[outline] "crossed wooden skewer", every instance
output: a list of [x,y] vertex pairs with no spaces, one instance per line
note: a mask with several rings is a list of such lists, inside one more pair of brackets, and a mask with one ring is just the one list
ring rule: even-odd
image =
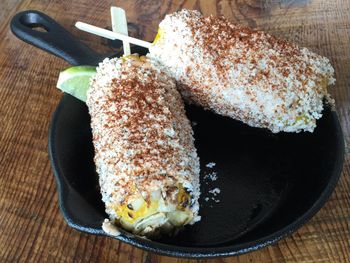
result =
[[75,25],[78,29],[103,37],[113,40],[119,39],[123,41],[123,47],[124,55],[130,55],[130,43],[147,48],[149,48],[152,44],[152,43],[135,38],[128,36],[128,32],[126,16],[125,11],[121,8],[112,6],[111,9],[112,31],[82,22],[78,21]]

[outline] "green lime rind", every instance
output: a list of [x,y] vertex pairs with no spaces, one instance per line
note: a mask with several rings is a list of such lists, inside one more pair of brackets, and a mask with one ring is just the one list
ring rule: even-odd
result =
[[84,102],[86,102],[87,97],[87,91],[89,88],[90,83],[90,79],[96,74],[96,68],[92,66],[75,66],[67,69],[61,72],[60,73],[57,84],[57,88],[71,95]]

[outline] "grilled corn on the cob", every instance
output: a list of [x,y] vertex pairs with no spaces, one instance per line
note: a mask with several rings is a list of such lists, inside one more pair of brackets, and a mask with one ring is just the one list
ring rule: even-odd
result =
[[88,90],[87,103],[91,117],[91,123],[95,153],[95,162],[98,174],[102,196],[110,221],[136,234],[151,237],[163,232],[170,232],[188,223],[192,224],[201,219],[198,215],[199,179],[199,160],[194,146],[193,131],[185,114],[184,105],[172,79],[152,67],[145,57],[131,56],[118,59],[106,59],[100,64]]
[[178,82],[181,93],[188,101],[210,109],[216,112],[242,121],[251,126],[268,128],[273,132],[287,131],[285,132],[313,131],[316,126],[316,120],[322,116],[323,102],[325,98],[332,103],[326,88],[335,81],[333,77],[334,71],[327,58],[318,55],[306,49],[276,38],[266,33],[231,23],[222,17],[218,18],[212,16],[205,18],[197,11],[183,10],[166,16],[159,26],[159,31],[148,56],[156,62],[157,66],[168,72]]

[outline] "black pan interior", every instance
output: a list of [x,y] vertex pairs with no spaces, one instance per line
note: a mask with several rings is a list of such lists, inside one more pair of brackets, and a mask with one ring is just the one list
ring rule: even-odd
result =
[[[343,139],[336,114],[327,107],[314,133],[289,134],[285,133],[273,134],[267,130],[249,127],[242,123],[193,106],[187,106],[187,115],[194,125],[196,145],[201,162],[201,187],[200,212],[202,220],[192,226],[187,226],[175,237],[165,237],[156,241],[149,241],[126,234],[118,238],[142,248],[168,255],[192,257],[201,257],[238,254],[246,252],[274,241],[294,230],[317,212],[327,199],[336,184],[341,170],[343,158]],[[70,225],[80,230],[101,234],[101,223],[106,216],[98,187],[98,180],[93,161],[93,149],[89,115],[86,105],[69,95],[64,95],[53,119],[50,135],[50,150],[53,166],[59,187],[60,204],[64,215]],[[218,179],[214,181],[208,180],[206,175],[216,171]],[[220,188],[220,193],[212,200],[213,195],[208,192],[214,188]],[[212,168],[205,166],[212,161],[217,164]]]

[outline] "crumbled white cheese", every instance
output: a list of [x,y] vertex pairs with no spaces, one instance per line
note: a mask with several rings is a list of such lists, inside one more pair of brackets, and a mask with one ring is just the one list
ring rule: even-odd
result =
[[206,164],[206,167],[211,168],[212,168],[217,164],[213,162],[209,162],[211,163]]
[[217,172],[212,172],[210,173],[205,175],[204,177],[205,181],[206,179],[210,179],[212,181],[216,181],[218,179]]
[[213,194],[215,196],[219,194],[221,192],[219,188],[215,188],[211,190],[209,190],[209,193]]
[[332,105],[333,100],[329,100],[328,86],[334,84],[334,70],[327,58],[320,56],[306,48],[301,48],[295,45],[276,38],[264,32],[248,28],[241,25],[232,23],[226,19],[213,17],[203,17],[199,11],[191,10],[183,10],[166,16],[159,26],[161,34],[159,39],[150,47],[148,56],[159,69],[169,73],[179,83],[178,87],[185,100],[211,110],[219,114],[243,121],[250,126],[268,128],[274,133],[282,131],[288,132],[313,131],[316,126],[316,120],[322,116],[324,98]]
[[117,227],[113,224],[111,223],[109,219],[105,219],[102,225],[102,227],[103,231],[104,231],[108,234],[113,236],[117,236],[121,234]]

